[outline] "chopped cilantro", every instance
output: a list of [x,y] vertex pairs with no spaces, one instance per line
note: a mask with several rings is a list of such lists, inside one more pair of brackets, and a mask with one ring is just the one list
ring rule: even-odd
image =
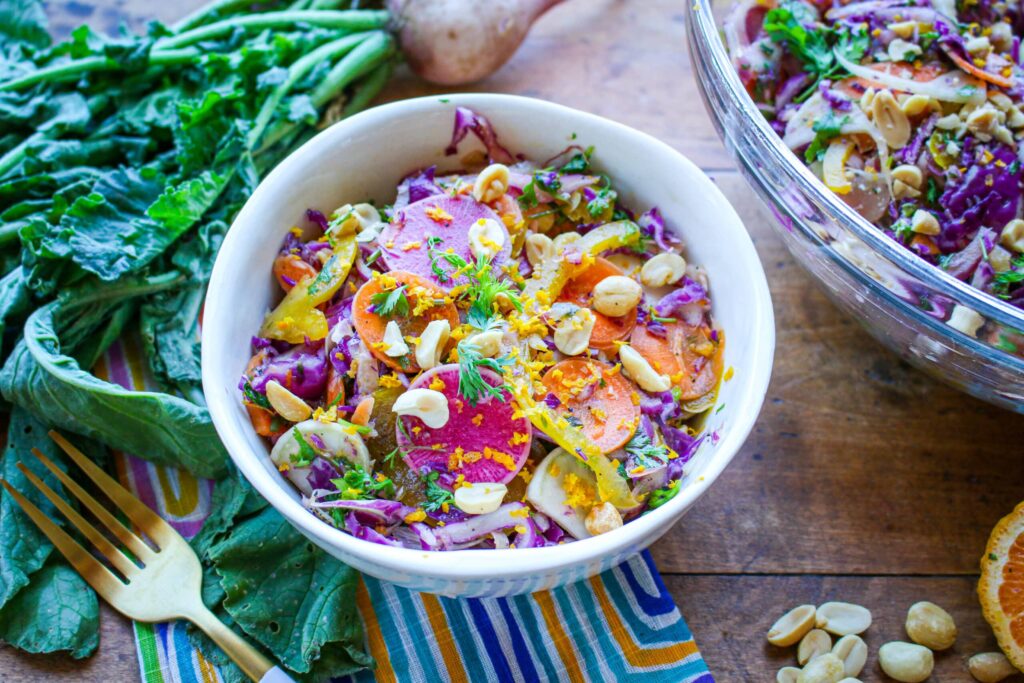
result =
[[422,478],[425,485],[425,491],[426,501],[423,505],[423,509],[427,511],[437,511],[442,509],[444,505],[452,503],[454,499],[453,493],[436,483],[441,473],[435,470],[429,472]]
[[648,501],[648,510],[653,510],[663,505],[676,496],[681,488],[678,481],[674,481],[664,487],[654,490],[650,495]]
[[341,500],[364,500],[379,497],[390,498],[394,496],[394,484],[391,479],[383,476],[377,477],[373,476],[357,463],[346,463],[346,471],[342,477],[330,480],[338,488]]
[[402,284],[390,292],[385,291],[375,294],[371,297],[371,301],[375,308],[374,313],[380,316],[406,316],[409,312],[409,302],[405,292],[406,285]]
[[591,146],[586,149],[573,155],[569,161],[560,169],[560,173],[579,173],[584,174],[590,172],[590,158],[595,148]]
[[298,467],[305,467],[311,464],[314,459],[318,456],[318,452],[304,437],[297,429],[292,430],[293,436],[298,445],[299,451],[292,455],[290,459],[292,464]]
[[378,248],[368,257],[364,261],[365,265],[369,266],[373,264],[382,254],[382,250]]
[[599,217],[605,215],[614,205],[617,198],[617,193],[607,187],[598,190],[594,199],[590,200],[587,205],[588,212],[593,217]]
[[630,440],[625,444],[625,452],[634,456],[637,465],[649,468],[665,464],[668,459],[668,449],[662,445],[655,444],[643,429],[638,429]]
[[933,205],[937,204],[939,197],[939,190],[937,182],[933,176],[929,176],[926,187],[926,199],[928,203]]
[[268,410],[272,410],[270,403],[266,396],[256,391],[248,379],[244,382],[243,389],[243,394],[246,401],[261,408]]
[[308,286],[306,291],[310,295],[315,295],[324,287],[329,285],[334,277],[339,257],[337,254],[333,254],[323,266],[321,270]]
[[768,11],[764,18],[763,29],[775,43],[785,45],[792,54],[803,63],[805,69],[816,78],[806,90],[797,97],[796,101],[802,101],[811,95],[822,80],[845,76],[846,71],[835,57],[836,53],[853,62],[859,62],[870,47],[870,37],[866,29],[862,27],[854,31],[846,27],[837,30],[826,26],[817,25],[816,19],[807,6],[796,2],[789,2]]
[[1008,299],[1010,296],[1010,289],[1017,285],[1024,283],[1024,254],[1014,258],[1011,264],[1011,270],[1004,271],[996,274],[993,280],[992,287],[992,293],[1001,298]]
[[842,126],[850,119],[847,115],[841,118],[836,117],[834,113],[830,108],[824,117],[814,122],[812,129],[816,134],[805,153],[805,159],[809,164],[822,158],[829,142],[840,135]]

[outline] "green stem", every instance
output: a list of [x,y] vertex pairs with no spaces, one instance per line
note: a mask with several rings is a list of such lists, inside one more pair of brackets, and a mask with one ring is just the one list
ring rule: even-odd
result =
[[310,72],[316,65],[325,60],[331,60],[351,50],[366,38],[366,34],[354,34],[328,43],[307,54],[291,65],[286,80],[275,88],[263,103],[247,139],[247,146],[250,150],[255,149],[281,101],[293,86]]
[[0,248],[19,238],[19,227],[17,223],[10,223],[12,224],[7,224],[0,227]]
[[370,74],[359,86],[351,98],[345,105],[343,112],[344,118],[365,109],[370,103],[381,91],[389,80],[394,67],[394,61],[389,59],[375,69]]
[[162,39],[156,43],[159,49],[178,48],[231,33],[239,28],[252,29],[267,29],[293,25],[297,23],[307,23],[311,25],[349,31],[362,31],[383,28],[388,20],[388,12],[367,10],[333,11],[300,10],[271,12],[233,17],[187,31],[178,35]]
[[324,79],[313,91],[310,96],[315,107],[319,108],[331,100],[347,86],[379,65],[382,59],[386,59],[394,51],[394,41],[388,33],[379,31],[372,34],[364,40],[352,51],[336,63]]
[[[90,72],[119,69],[121,65],[116,60],[105,57],[89,57],[42,68],[24,76],[0,84],[0,91],[19,90],[46,81],[53,82],[79,78]],[[166,66],[193,61],[200,54],[196,49],[178,50],[157,50],[150,54],[149,62],[151,66]]]
[[24,158],[27,147],[34,143],[49,137],[44,133],[36,132],[26,138],[20,143],[11,149],[0,158],[0,177],[2,177],[12,169]]
[[245,9],[248,10],[254,6],[279,2],[279,0],[215,0],[191,13],[170,27],[174,33],[180,33],[194,28],[205,23],[213,18],[222,18],[223,14]]

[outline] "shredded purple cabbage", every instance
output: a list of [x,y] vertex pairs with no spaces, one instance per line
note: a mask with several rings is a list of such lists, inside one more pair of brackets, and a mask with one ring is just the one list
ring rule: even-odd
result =
[[456,107],[455,120],[453,133],[451,141],[445,152],[449,156],[456,154],[458,145],[470,131],[484,144],[491,162],[506,164],[515,164],[515,159],[511,153],[499,143],[497,136],[489,120],[484,116],[465,107]]

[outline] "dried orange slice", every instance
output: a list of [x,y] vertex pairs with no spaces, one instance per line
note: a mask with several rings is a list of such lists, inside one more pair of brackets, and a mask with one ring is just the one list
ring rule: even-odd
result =
[[1024,671],[1024,503],[1020,503],[1013,512],[1002,519],[993,530],[984,555],[981,560],[981,575],[978,592],[984,616],[993,629],[999,645],[1015,667]]

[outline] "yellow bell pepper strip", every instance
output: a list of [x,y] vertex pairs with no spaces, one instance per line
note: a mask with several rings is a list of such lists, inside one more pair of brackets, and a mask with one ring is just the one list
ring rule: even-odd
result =
[[[642,503],[633,494],[626,482],[619,474],[617,465],[585,438],[582,432],[542,402],[536,402],[529,360],[530,351],[525,339],[520,339],[518,348],[519,362],[510,364],[505,371],[515,399],[520,409],[533,425],[545,433],[564,449],[580,458],[596,475],[600,499],[611,503],[620,509],[631,509]],[[619,221],[599,227],[567,246],[566,251],[578,252],[582,256],[580,264],[573,264],[565,259],[566,252],[541,264],[527,283],[521,295],[525,310],[518,314],[514,311],[509,315],[520,316],[519,325],[513,325],[513,329],[529,327],[527,319],[539,313],[538,305],[540,299],[554,301],[569,280],[602,253],[614,249],[635,244],[640,240],[640,228],[630,221]]]
[[325,338],[329,331],[326,316],[316,307],[331,299],[345,281],[353,265],[358,253],[355,231],[350,225],[344,225],[340,233],[332,236],[333,252],[317,276],[307,277],[291,289],[277,307],[268,314],[260,331],[260,335],[266,338],[281,340],[294,344],[302,343],[305,339],[316,340]]

